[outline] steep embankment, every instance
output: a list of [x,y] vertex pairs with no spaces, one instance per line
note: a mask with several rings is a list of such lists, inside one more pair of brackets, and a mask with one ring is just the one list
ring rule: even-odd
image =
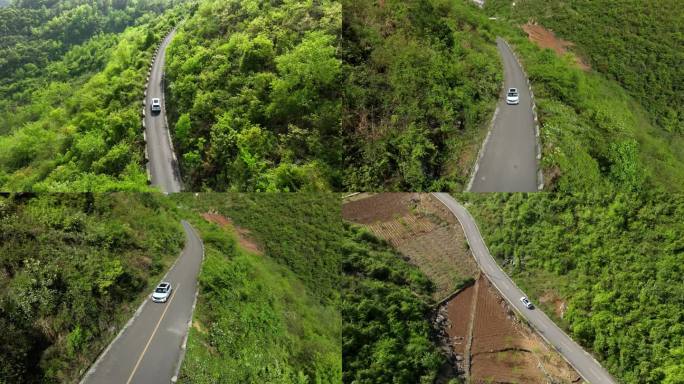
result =
[[51,6],[32,8],[32,4],[21,2],[22,6],[12,6],[0,9],[0,32],[4,40],[0,50],[0,189],[7,191],[47,190],[60,191],[142,190],[147,188],[144,164],[142,128],[139,117],[146,73],[156,45],[182,14],[182,7],[174,7],[175,2],[144,0],[124,9],[113,4],[102,7],[91,4],[74,5],[66,1],[51,2]]
[[208,0],[202,2],[197,13],[182,26],[168,52],[168,104],[175,146],[178,151],[181,170],[188,189],[236,190],[249,191],[279,190],[284,191],[341,189],[340,172],[343,152],[339,135],[341,67],[336,48],[341,24],[341,4],[337,1],[326,0],[314,2],[265,2],[257,3],[235,0]]
[[219,378],[226,383],[308,383],[337,384],[341,381],[342,369],[340,338],[341,324],[339,309],[339,254],[342,232],[338,198],[333,195],[282,194],[272,195],[205,194],[197,196],[183,195],[173,197],[183,206],[203,216],[194,220],[205,242],[206,256],[201,275],[199,299],[188,343],[188,351],[181,371],[180,382],[193,383],[214,383]]
[[138,194],[94,195],[63,195],[18,196],[13,198],[0,198],[0,334],[0,381],[8,383],[74,383],[115,335],[118,328],[127,321],[140,300],[177,256],[183,239],[182,229],[171,210],[159,196]]

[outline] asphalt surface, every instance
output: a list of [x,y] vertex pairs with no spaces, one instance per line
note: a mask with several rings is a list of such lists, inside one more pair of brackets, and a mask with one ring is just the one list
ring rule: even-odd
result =
[[192,316],[197,280],[203,255],[202,242],[192,227],[184,220],[183,225],[186,235],[185,246],[179,258],[164,280],[170,282],[173,287],[172,295],[166,303],[155,303],[148,297],[127,326],[98,359],[83,379],[80,384],[128,384],[137,383],[144,384],[169,383],[175,374],[183,352],[182,347]]
[[[474,192],[537,192],[537,169],[535,125],[532,109],[532,101],[526,77],[522,69],[518,64],[510,48],[499,38],[496,43],[504,66],[505,89],[497,107],[498,112],[488,140],[483,149],[478,168],[473,177],[472,184],[469,191]],[[505,101],[505,92],[510,88],[518,88],[520,97],[520,105],[507,105]]]
[[[145,117],[145,128],[149,161],[148,165],[151,178],[151,184],[160,188],[163,193],[181,192],[181,182],[179,169],[168,130],[165,123],[166,117],[165,102],[163,92],[163,79],[166,48],[175,35],[175,29],[164,40],[160,46],[152,68],[145,103],[146,112]],[[162,112],[153,114],[150,109],[153,98],[160,98],[162,106]]]
[[475,221],[466,209],[449,195],[445,193],[435,193],[434,195],[456,216],[462,226],[470,248],[481,269],[513,307],[561,354],[589,384],[605,384],[618,383],[599,363],[568,336],[551,320],[539,308],[530,310],[524,307],[520,301],[521,297],[526,296],[502,270],[491,255],[480,233]]

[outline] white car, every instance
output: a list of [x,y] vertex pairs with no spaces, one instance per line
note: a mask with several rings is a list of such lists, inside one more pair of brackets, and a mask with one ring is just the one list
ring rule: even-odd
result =
[[515,88],[510,88],[507,93],[506,99],[506,103],[510,105],[515,105],[519,104],[519,93],[517,89]]
[[169,298],[173,289],[170,283],[166,282],[161,282],[156,288],[151,297],[154,302],[161,303],[165,303]]
[[154,98],[153,100],[152,98],[151,111],[154,112],[161,112],[161,104],[160,99],[156,98]]
[[533,309],[534,307],[533,305],[527,297],[521,297],[520,300],[527,309]]

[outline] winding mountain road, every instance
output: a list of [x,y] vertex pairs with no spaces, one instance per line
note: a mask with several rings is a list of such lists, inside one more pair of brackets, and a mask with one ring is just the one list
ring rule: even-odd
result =
[[[145,101],[146,109],[145,118],[146,146],[149,159],[148,164],[151,184],[160,188],[163,193],[175,193],[181,191],[181,179],[177,159],[175,155],[171,138],[168,128],[163,87],[163,83],[166,48],[175,35],[176,29],[168,34],[159,47],[151,71]],[[149,110],[154,98],[161,99],[162,112],[154,114]]]
[[469,246],[481,269],[503,296],[537,331],[550,344],[572,365],[585,381],[592,384],[618,384],[615,380],[590,354],[585,351],[566,334],[550,319],[540,310],[536,308],[532,310],[525,308],[519,300],[522,296],[526,296],[505,273],[498,265],[490,253],[482,237],[475,221],[465,207],[460,204],[447,193],[434,193],[433,195],[443,203],[456,217],[461,224],[467,239]]
[[179,258],[163,280],[171,283],[173,287],[172,295],[166,303],[154,303],[149,298],[144,301],[133,317],[114,340],[100,356],[83,378],[80,384],[169,384],[177,373],[184,351],[184,343],[192,316],[195,299],[198,276],[203,256],[203,244],[195,231],[188,222],[182,221],[186,236],[185,246]]
[[519,105],[510,105],[506,104],[504,91],[498,104],[493,126],[484,145],[474,172],[469,191],[474,192],[534,192],[538,190],[537,175],[538,166],[536,145],[535,124],[532,106],[532,98],[526,76],[508,45],[502,39],[498,37],[497,46],[503,62],[505,82],[505,89],[514,88],[519,89],[520,101]]

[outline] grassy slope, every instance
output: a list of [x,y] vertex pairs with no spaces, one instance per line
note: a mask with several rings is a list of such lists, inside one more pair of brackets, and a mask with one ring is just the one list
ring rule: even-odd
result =
[[[660,102],[653,95],[646,93],[635,100],[616,82],[594,72],[586,73],[576,68],[571,58],[559,58],[550,51],[543,52],[527,40],[526,36],[520,29],[511,26],[524,21],[529,17],[538,18],[532,7],[512,17],[509,6],[500,1],[491,1],[487,12],[504,17],[499,26],[499,33],[507,37],[521,55],[537,96],[544,148],[543,166],[551,189],[561,191],[593,190],[611,186],[626,190],[639,190],[654,188],[670,191],[684,191],[684,160],[683,139],[676,129],[666,129],[661,125],[650,123],[658,120],[655,115],[647,113],[637,100],[643,100],[646,106]],[[582,46],[583,39],[574,40],[578,35],[568,31],[565,37]],[[596,12],[586,25],[600,22],[603,13]],[[591,46],[592,50],[611,52],[611,45]],[[672,50],[664,46],[651,48],[666,55]],[[572,18],[559,18],[554,25],[572,21]],[[571,31],[579,23],[573,22],[564,29]],[[536,2],[523,2],[521,9],[532,5]],[[647,81],[636,72],[635,79],[642,82]],[[616,54],[614,61],[629,60]],[[596,32],[591,30],[592,39]]]
[[[612,194],[568,195],[558,194],[510,195],[497,194],[463,196],[473,202],[471,210],[476,217],[492,253],[537,303],[544,294],[552,292],[568,304],[563,319],[554,319],[567,329],[576,340],[593,351],[608,370],[624,383],[682,383],[684,379],[684,326],[684,287],[682,261],[684,254],[684,201],[682,196],[662,194]],[[555,308],[547,307],[544,311],[552,316]]]
[[339,251],[338,241],[341,229],[339,203],[335,195],[280,194],[272,195],[207,194],[196,197],[189,195],[178,196],[179,202],[197,212],[216,211],[232,219],[242,228],[250,230],[251,234],[264,248],[266,254],[261,256],[248,253],[235,244],[235,234],[195,219],[205,240],[206,258],[202,271],[200,300],[195,318],[201,325],[201,330],[193,329],[190,337],[188,353],[182,372],[184,382],[203,383],[265,382],[278,383],[338,383],[341,377],[340,338],[341,321],[338,309]]
[[13,198],[0,198],[0,330],[0,382],[13,383],[75,383],[80,375],[116,334],[116,329],[123,324],[178,254],[183,240],[183,232],[173,210],[161,197],[154,195],[103,195],[76,194],[66,195],[17,196]]

